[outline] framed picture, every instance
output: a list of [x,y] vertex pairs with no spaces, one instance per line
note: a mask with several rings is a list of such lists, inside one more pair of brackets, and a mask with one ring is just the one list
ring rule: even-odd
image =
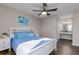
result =
[[18,16],[18,23],[23,27],[27,26],[29,21],[27,17],[22,16]]

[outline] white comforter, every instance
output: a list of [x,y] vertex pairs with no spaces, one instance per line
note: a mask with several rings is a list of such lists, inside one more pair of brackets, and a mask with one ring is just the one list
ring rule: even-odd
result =
[[38,44],[43,40],[50,40],[51,41],[53,39],[45,38],[41,38],[43,39],[29,41],[27,42],[25,42],[21,44],[17,47],[16,54],[19,55],[27,55],[34,50],[32,48]]

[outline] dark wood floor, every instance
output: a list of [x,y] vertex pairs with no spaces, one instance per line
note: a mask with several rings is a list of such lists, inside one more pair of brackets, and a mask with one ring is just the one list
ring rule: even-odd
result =
[[[58,41],[58,46],[57,50],[58,48],[57,52],[53,51],[54,52],[50,53],[50,55],[54,55],[52,54],[57,55],[79,55],[79,47],[72,46],[72,42],[73,41],[62,39]],[[0,51],[0,55],[9,55],[8,50],[6,50],[1,52]],[[15,55],[14,51],[12,50],[10,53],[10,55]]]
[[61,39],[60,41],[59,39],[58,46],[57,50],[58,48],[57,52],[51,53],[52,56],[52,54],[57,55],[79,55],[79,47],[73,46],[72,45],[72,41],[71,40]]

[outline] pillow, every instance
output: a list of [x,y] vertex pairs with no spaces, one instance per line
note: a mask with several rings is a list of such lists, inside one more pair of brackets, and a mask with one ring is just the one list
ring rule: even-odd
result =
[[33,35],[39,37],[39,34],[37,33],[32,32],[35,34]]
[[14,32],[14,38],[19,39],[23,39],[32,37],[36,36],[30,31],[26,32]]
[[34,35],[39,37],[39,34],[36,34]]

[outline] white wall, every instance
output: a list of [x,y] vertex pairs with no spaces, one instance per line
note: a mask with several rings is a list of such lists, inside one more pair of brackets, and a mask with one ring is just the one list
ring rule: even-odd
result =
[[41,19],[41,36],[43,36],[51,38],[57,38],[57,23],[58,17],[56,16],[48,18],[45,19]]
[[25,26],[31,28],[35,31],[39,33],[41,33],[42,36],[53,38],[57,38],[57,23],[58,17],[57,16],[51,17],[45,19],[41,19],[40,21],[40,19],[27,14],[21,12],[16,10],[14,10],[10,8],[4,6],[0,6],[0,33],[6,32],[9,33],[10,27],[20,27],[18,23],[17,22],[17,17],[19,16],[23,16],[28,17],[29,21],[29,22],[28,26]]
[[79,10],[73,13],[73,19],[72,17],[73,21],[72,19],[72,24],[73,28],[72,26],[73,30],[73,38],[72,45],[79,46]]
[[0,6],[0,33],[6,32],[9,33],[10,26],[11,27],[20,27],[18,23],[17,22],[17,17],[20,16],[24,16],[28,18],[29,19],[29,23],[28,26],[25,26],[31,28],[35,31],[39,33],[40,33],[40,19],[34,17],[30,15],[25,14],[19,11],[8,8],[9,7]]

